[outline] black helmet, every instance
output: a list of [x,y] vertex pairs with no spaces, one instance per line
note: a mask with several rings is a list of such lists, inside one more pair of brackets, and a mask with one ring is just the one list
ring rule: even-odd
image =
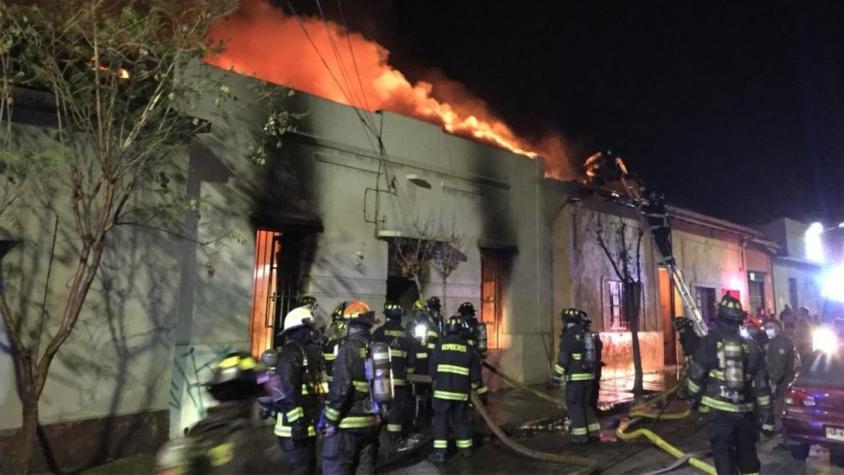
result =
[[402,307],[397,303],[393,301],[386,301],[383,312],[387,319],[400,319],[403,313]]
[[445,326],[445,330],[446,334],[451,335],[458,335],[463,333],[464,327],[465,329],[463,319],[459,316],[453,316],[448,319]]
[[582,324],[588,319],[588,315],[583,311],[576,308],[566,308],[561,313],[561,317],[565,323],[569,323]]
[[428,298],[427,305],[428,309],[436,311],[439,311],[441,308],[441,303],[439,298],[435,296]]
[[260,387],[259,382],[259,374],[262,370],[257,361],[247,352],[235,352],[227,355],[218,362],[211,379],[205,386],[212,396],[219,401],[243,400],[255,397],[259,394]]
[[476,311],[472,303],[468,301],[461,304],[458,308],[458,314],[465,317],[468,316],[476,316]]
[[317,304],[317,300],[315,297],[311,296],[305,296],[301,298],[299,302],[299,306],[311,306],[315,307]]
[[331,317],[332,321],[335,321],[342,320],[343,311],[344,311],[346,304],[345,300],[341,302],[333,309],[331,313]]
[[742,308],[741,303],[736,298],[729,294],[726,294],[719,303],[718,306],[717,318],[733,323],[740,324],[744,321],[746,315]]
[[672,325],[675,331],[685,331],[693,326],[693,322],[689,318],[682,316],[678,316],[672,321]]

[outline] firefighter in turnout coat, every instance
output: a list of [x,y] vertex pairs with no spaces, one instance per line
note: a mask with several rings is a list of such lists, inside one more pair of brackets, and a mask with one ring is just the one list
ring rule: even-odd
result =
[[280,384],[279,392],[283,396],[275,404],[277,412],[274,434],[278,437],[285,461],[293,474],[307,474],[316,472],[316,435],[315,424],[319,416],[321,397],[327,393],[327,384],[323,380],[323,368],[321,350],[312,340],[312,330],[315,320],[309,307],[302,306],[294,309],[285,316],[282,335],[284,339],[278,358],[276,370]]
[[323,454],[323,475],[333,475],[359,473],[374,473],[379,445],[378,438],[381,421],[372,400],[365,367],[371,340],[370,328],[376,323],[375,313],[363,301],[350,301],[344,306],[343,319],[348,322],[348,335],[340,346],[334,361],[334,369],[324,410],[318,428],[324,437]]
[[390,357],[393,380],[394,393],[393,404],[387,416],[387,429],[391,443],[396,443],[409,432],[411,421],[411,401],[412,397],[406,374],[412,372],[416,363],[416,347],[401,323],[403,309],[396,302],[386,302],[384,309],[384,314],[387,320],[384,325],[375,330],[373,337],[373,341],[386,343],[390,348]]
[[557,366],[561,370],[565,383],[565,401],[570,420],[571,443],[586,443],[600,439],[600,426],[593,408],[594,381],[600,366],[597,345],[597,335],[585,329],[584,324],[589,318],[583,311],[570,307],[561,313],[567,329],[562,334]]
[[469,391],[474,390],[481,394],[487,393],[487,389],[483,384],[479,356],[461,336],[464,330],[463,321],[459,316],[452,316],[445,325],[446,334],[439,343],[429,359],[429,369],[433,382],[433,410],[434,414],[432,425],[434,440],[434,451],[428,459],[433,462],[443,462],[446,458],[448,443],[448,430],[450,425],[456,435],[456,443],[459,453],[465,457],[470,456],[473,443],[468,408]]
[[769,420],[771,401],[768,379],[763,352],[752,339],[741,337],[739,329],[745,317],[740,302],[730,295],[725,295],[719,304],[715,328],[702,338],[693,359],[688,382],[692,409],[701,405],[710,408],[707,418],[709,438],[716,470],[719,475],[748,474],[759,474],[760,464],[756,450],[759,428],[758,422]]

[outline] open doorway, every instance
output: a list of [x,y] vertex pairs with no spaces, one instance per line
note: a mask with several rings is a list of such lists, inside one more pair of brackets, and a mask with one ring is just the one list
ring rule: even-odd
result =
[[252,354],[258,355],[265,350],[277,346],[276,339],[279,331],[283,326],[283,317],[301,301],[301,291],[303,272],[303,258],[308,235],[285,233],[269,229],[260,229],[256,232],[255,258],[253,270],[253,294],[250,324],[250,344]]
[[411,309],[413,305],[420,297],[419,290],[414,280],[403,274],[402,269],[401,261],[397,247],[403,243],[396,241],[391,241],[388,250],[388,260],[387,289],[386,299],[390,301],[396,302],[405,309]]

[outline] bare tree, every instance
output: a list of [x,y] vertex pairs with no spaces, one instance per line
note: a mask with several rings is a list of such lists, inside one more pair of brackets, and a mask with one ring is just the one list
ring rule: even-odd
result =
[[645,232],[638,226],[630,226],[624,219],[620,218],[610,223],[605,223],[603,219],[599,217],[594,224],[594,230],[597,242],[608,259],[617,277],[622,282],[622,305],[624,318],[628,323],[631,334],[634,369],[634,379],[633,391],[636,396],[643,394],[643,372],[638,332],[641,309],[642,281],[641,244]]
[[[192,0],[188,2],[112,0],[74,0],[45,2],[0,3],[0,144],[0,172],[4,189],[0,193],[0,210],[4,223],[26,222],[35,211],[54,216],[56,238],[73,256],[62,264],[70,267],[70,279],[55,296],[62,301],[45,303],[33,314],[27,298],[4,286],[0,292],[0,311],[16,365],[23,420],[12,473],[29,472],[39,418],[39,403],[54,358],[75,329],[115,227],[128,224],[165,229],[169,223],[177,223],[186,210],[195,210],[199,203],[184,196],[168,184],[175,157],[184,156],[185,146],[204,124],[186,115],[177,104],[211,94],[210,83],[183,81],[185,67],[202,58],[209,46],[204,42],[210,26],[233,6],[230,1]],[[50,99],[55,115],[49,138],[35,145],[22,143],[12,125],[16,91],[33,90]],[[217,85],[214,94],[227,94],[225,86]]]
[[447,305],[447,286],[448,279],[451,275],[458,267],[460,263],[466,261],[466,257],[463,251],[464,244],[464,240],[462,236],[456,232],[456,228],[452,220],[451,226],[447,228],[441,224],[438,231],[435,236],[435,244],[432,251],[431,258],[431,265],[441,279],[441,291],[442,311],[444,316],[448,316]]

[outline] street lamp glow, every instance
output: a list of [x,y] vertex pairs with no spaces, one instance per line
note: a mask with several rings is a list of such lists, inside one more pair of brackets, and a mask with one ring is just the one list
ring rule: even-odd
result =
[[811,224],[804,234],[804,241],[806,258],[811,261],[818,263],[824,263],[824,253],[822,237],[823,231],[824,231],[823,226],[819,221]]
[[814,330],[812,334],[812,345],[813,351],[821,351],[828,354],[833,354],[837,352],[838,346],[838,338],[835,332],[831,328],[825,327],[821,327]]
[[844,265],[839,266],[831,269],[823,276],[821,284],[821,296],[826,299],[838,302],[844,302]]

